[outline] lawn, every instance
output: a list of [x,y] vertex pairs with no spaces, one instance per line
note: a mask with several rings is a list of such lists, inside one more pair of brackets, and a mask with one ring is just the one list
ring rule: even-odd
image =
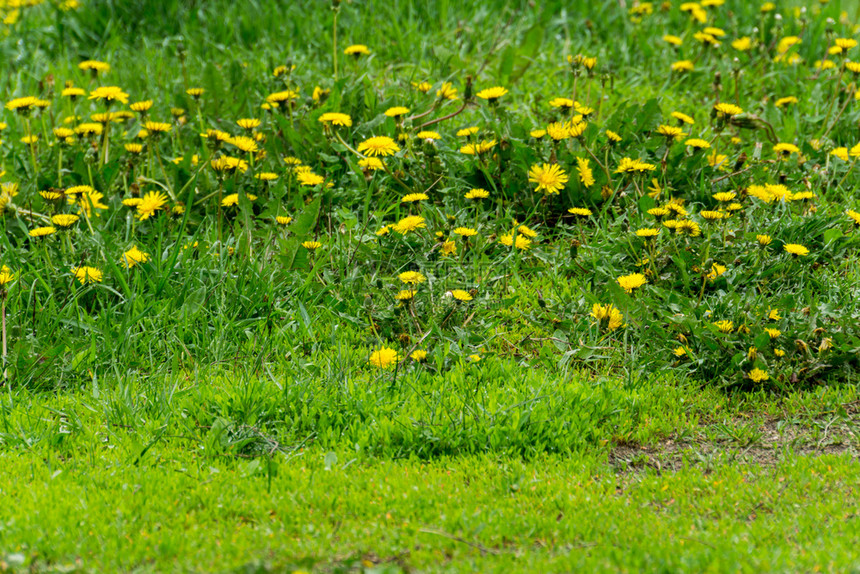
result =
[[0,411],[0,572],[551,572],[560,571],[775,572],[859,570],[860,330],[859,62],[860,3],[634,2],[415,2],[0,0],[0,103],[0,308],[2,335]]

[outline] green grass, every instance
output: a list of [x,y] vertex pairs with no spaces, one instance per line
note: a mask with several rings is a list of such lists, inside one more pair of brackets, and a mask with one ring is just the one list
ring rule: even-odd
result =
[[[643,18],[605,2],[343,2],[335,12],[326,1],[90,1],[66,12],[54,1],[23,9],[14,19],[2,2],[0,101],[35,95],[51,105],[28,116],[2,110],[0,214],[0,290],[8,340],[0,402],[0,571],[33,572],[383,572],[566,571],[777,572],[858,570],[858,371],[860,364],[860,232],[846,211],[858,209],[856,158],[832,153],[857,144],[856,76],[816,67],[835,37],[853,37],[858,2],[779,6],[780,19],[750,3],[728,1],[699,25],[674,3]],[[82,137],[63,145],[51,130],[88,121],[105,103],[60,96],[66,82],[85,88],[119,85],[133,101],[153,99],[148,118],[170,123],[169,134],[139,138],[144,119],[135,115],[111,126],[109,139]],[[79,203],[51,202],[38,192],[92,184],[104,203],[69,231],[36,240],[28,234],[56,212],[79,213]],[[548,103],[573,95],[593,110],[581,136],[554,143],[531,132],[572,117]],[[353,149],[371,136],[411,135],[381,171],[363,169]],[[258,154],[199,137],[210,128],[239,135],[238,118],[260,118]],[[557,195],[537,193],[529,169],[556,161],[571,177]],[[702,235],[675,234],[652,209],[676,205],[679,199]],[[122,201],[157,191],[170,196],[163,209],[142,220]],[[675,110],[696,118],[677,143],[657,133]],[[248,173],[220,177],[208,161],[226,153],[248,161]],[[466,155],[458,129],[478,126],[474,141],[496,141],[485,156]],[[293,156],[333,186],[303,185],[282,157]],[[796,64],[774,63],[780,38],[799,35]],[[297,89],[294,108],[262,110],[268,93]],[[720,48],[704,48],[693,36],[706,25],[726,30]],[[407,303],[397,301],[404,270],[425,276]],[[353,125],[330,132],[318,120],[324,112],[349,113]],[[616,173],[623,158],[640,158],[655,168],[637,176]],[[520,224],[536,232],[527,250],[503,244]],[[468,94],[497,84],[510,90],[495,106]],[[86,58],[110,62],[111,72],[96,79],[77,68]],[[390,229],[407,215],[423,216],[426,227],[404,235]],[[788,200],[765,201],[754,186],[785,184]],[[736,102],[745,111],[729,121],[712,111],[716,102]],[[73,273],[82,264],[99,268],[102,280],[83,284]],[[626,293],[617,278],[641,272],[649,283]],[[370,359],[385,347],[403,360],[377,369]],[[351,60],[341,50],[353,42],[369,45],[371,56]],[[150,258],[128,270],[122,255],[134,245]],[[412,108],[402,126],[383,114],[392,105]],[[436,101],[442,82],[452,82],[461,100]],[[445,118],[424,128],[441,133],[435,144],[415,137],[424,122]],[[597,58],[593,70],[567,64],[578,53]],[[773,150],[774,139],[799,146],[785,160]],[[331,32],[337,13],[338,73],[335,78]],[[690,73],[669,73],[673,61],[695,60]],[[791,257],[783,249],[793,242],[809,248],[809,256]],[[595,317],[597,304],[621,317],[618,324]],[[652,243],[633,233],[644,226],[662,230]],[[703,137],[712,147],[697,153],[682,142]],[[588,159],[595,182],[587,185],[576,169]],[[730,47],[742,35],[756,39],[749,52]],[[661,40],[667,32],[685,38],[678,50]],[[735,191],[738,211],[713,195]],[[484,201],[464,198],[472,187],[490,191]],[[420,203],[402,203],[404,194],[427,192]],[[219,208],[218,200],[232,192],[237,205]],[[712,222],[703,214],[718,210],[732,216]],[[788,95],[799,101],[782,109],[773,102]],[[263,171],[278,175],[272,184],[253,178]],[[462,226],[477,230],[468,241],[454,231]],[[588,208],[593,215],[576,219],[570,207]],[[406,358],[414,349],[428,352],[424,362]],[[20,140],[31,131],[41,139],[32,147]],[[454,300],[449,290],[468,292],[471,301]],[[413,86],[422,80],[433,84],[426,96]],[[199,102],[185,90],[205,88]]]
[[[613,406],[605,419],[580,420],[576,433],[557,433],[540,453],[546,419],[514,428],[462,408],[463,427],[425,410],[400,408],[411,420],[369,414],[362,388],[338,408],[334,402],[298,417],[281,414],[295,402],[276,380],[165,380],[160,378],[136,383],[105,381],[101,389],[49,397],[19,393],[3,400],[0,439],[5,446],[0,481],[7,504],[0,515],[5,562],[38,571],[175,571],[278,572],[296,569],[327,571],[555,571],[559,570],[772,571],[845,570],[858,567],[854,550],[860,536],[851,499],[859,478],[856,386],[822,388],[774,399],[764,394],[733,397],[691,386],[652,381],[633,390],[609,381],[573,381]],[[344,419],[364,415],[366,421],[340,429],[329,419],[330,434],[295,430],[296,419],[317,420],[320,429],[337,410]],[[776,422],[786,441],[765,436],[765,423]],[[457,454],[445,454],[444,436],[457,436]],[[577,408],[572,400],[569,413],[555,416],[572,425]],[[549,377],[547,384],[562,386],[562,381]]]
[[274,572],[299,570],[388,572],[539,571],[597,570],[602,571],[844,571],[859,567],[855,551],[860,535],[852,499],[860,469],[855,457],[826,455],[816,458],[787,455],[775,465],[764,467],[717,461],[706,471],[686,460],[677,471],[617,475],[600,452],[580,457],[549,455],[526,461],[491,455],[465,455],[432,461],[368,459],[347,450],[336,455],[311,448],[283,457],[227,463],[194,455],[189,449],[161,443],[139,456],[145,446],[137,437],[98,432],[98,444],[88,455],[69,459],[55,455],[38,461],[23,456],[4,457],[3,493],[14,509],[4,509],[2,538],[7,564],[17,559],[39,571],[181,571]]

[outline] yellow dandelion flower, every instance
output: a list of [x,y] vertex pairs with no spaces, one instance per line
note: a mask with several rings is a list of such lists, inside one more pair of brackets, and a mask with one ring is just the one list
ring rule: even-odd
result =
[[428,93],[432,88],[432,84],[426,81],[420,82],[421,83],[412,81],[411,84],[417,90],[424,94]]
[[38,238],[44,237],[56,233],[57,229],[52,226],[46,226],[42,227],[39,227],[32,229],[28,232],[31,237]]
[[546,195],[558,194],[565,186],[569,179],[567,175],[558,164],[545,164],[541,166],[535,165],[529,170],[528,177],[529,182],[537,184],[536,191],[544,190]]
[[89,266],[73,267],[72,272],[75,277],[82,285],[90,283],[100,283],[103,279],[103,274],[101,270],[97,268]]
[[693,70],[695,66],[692,61],[688,60],[681,60],[675,62],[671,64],[671,70],[674,72],[688,72]]
[[656,169],[655,165],[647,163],[638,159],[633,159],[625,157],[621,159],[615,173],[642,173],[646,171],[652,171]]
[[284,103],[288,103],[297,98],[298,98],[298,92],[291,90],[285,90],[283,91],[277,92],[270,94],[266,97],[266,102],[272,106],[277,107]]
[[754,382],[757,383],[765,381],[769,379],[769,376],[767,372],[759,368],[753,368],[748,374],[748,378]]
[[144,101],[139,101],[133,103],[129,106],[131,110],[136,112],[141,113],[148,111],[153,105],[153,100],[146,100]]
[[309,171],[304,171],[298,172],[296,177],[298,181],[301,185],[311,187],[323,184],[325,182],[325,178],[308,170]]
[[743,109],[736,105],[729,103],[722,102],[724,103],[719,103],[714,106],[714,110],[720,115],[729,117],[743,113]]
[[692,148],[697,149],[706,149],[711,147],[709,142],[703,139],[697,138],[693,138],[685,141],[685,145]]
[[223,156],[211,161],[210,164],[214,171],[221,173],[230,173],[237,171],[244,173],[248,168],[248,163],[244,160],[238,158],[227,156]]
[[163,122],[148,121],[144,123],[144,129],[151,134],[160,134],[164,133],[169,132],[172,128],[171,124]]
[[409,113],[410,109],[406,107],[402,106],[396,106],[387,109],[383,114],[389,117],[396,118],[404,115]]
[[681,128],[676,126],[660,125],[657,129],[657,133],[664,136],[668,139],[679,139],[685,135],[685,133]]
[[69,97],[73,99],[83,96],[87,93],[81,88],[73,86],[68,86],[62,90],[61,95],[65,97]]
[[366,45],[360,44],[350,45],[344,50],[344,54],[356,57],[357,58],[363,55],[370,55],[370,50]]
[[488,88],[480,91],[475,95],[482,99],[486,100],[490,102],[495,102],[499,98],[507,94],[508,90],[503,87],[499,86]]
[[80,218],[78,215],[70,214],[58,214],[51,217],[51,220],[54,225],[62,229],[67,229],[74,225]]
[[798,98],[791,96],[785,97],[779,98],[775,100],[774,105],[778,108],[782,108],[792,104],[798,104]]
[[238,120],[237,119],[236,124],[240,127],[247,130],[252,130],[256,128],[261,124],[261,120],[254,118],[242,118]]
[[592,170],[589,165],[589,160],[586,158],[577,158],[577,168],[581,184],[585,187],[589,187],[595,183],[595,179]]
[[93,60],[86,60],[78,63],[78,68],[83,71],[89,71],[95,73],[106,73],[110,71],[110,65],[104,62]]
[[505,234],[499,237],[499,242],[506,246],[522,250],[529,250],[533,242],[530,239],[520,234]]
[[395,295],[395,299],[399,301],[406,301],[410,300],[414,298],[416,292],[411,289],[406,290],[401,290]]
[[713,325],[716,326],[719,331],[725,334],[732,332],[734,328],[733,322],[728,320],[719,320],[721,321],[714,322]]
[[373,366],[377,368],[386,369],[394,365],[398,362],[399,358],[397,351],[393,349],[384,346],[371,354],[368,362]]
[[406,284],[414,285],[423,283],[427,281],[427,278],[422,273],[415,271],[407,271],[399,274],[398,277],[400,281]]
[[639,288],[648,283],[648,282],[644,275],[640,273],[635,273],[617,278],[618,283],[628,294],[632,293],[635,289]]
[[796,145],[788,143],[779,143],[773,146],[773,151],[779,154],[788,155],[792,153],[799,153],[800,149]]
[[92,91],[89,96],[89,100],[105,100],[109,102],[118,101],[124,104],[128,104],[128,93],[123,92],[121,88],[114,86],[105,86],[103,87],[99,87]]
[[126,268],[131,269],[136,265],[144,263],[149,260],[149,254],[148,254],[141,250],[136,246],[132,246],[131,248],[123,253],[122,259],[122,263]]
[[681,112],[675,111],[671,113],[672,117],[676,119],[680,122],[684,124],[692,125],[695,123],[694,119],[690,116]]
[[428,195],[424,193],[413,193],[405,195],[401,199],[401,203],[409,203],[421,201],[429,199]]
[[554,122],[547,125],[545,130],[548,135],[555,141],[560,141],[569,137],[570,137],[570,131],[567,125],[563,123],[559,122]]
[[752,46],[752,39],[749,37],[742,37],[732,41],[731,46],[735,49],[739,51],[748,51]]
[[518,232],[526,237],[533,238],[537,237],[538,233],[525,225],[520,225],[517,229]]
[[705,275],[706,279],[713,282],[720,276],[724,274],[727,270],[726,266],[716,263],[712,263],[711,270]]
[[809,249],[802,245],[798,244],[787,243],[783,246],[785,252],[796,257],[805,256],[809,254]]
[[489,193],[487,190],[480,188],[474,188],[465,194],[465,199],[481,199],[489,197]]
[[436,93],[436,96],[441,99],[448,100],[455,100],[459,97],[457,95],[458,89],[454,87],[451,82],[444,82]]
[[5,288],[5,286],[9,284],[15,280],[16,276],[9,267],[3,265],[0,269],[0,287]]
[[255,153],[260,150],[255,140],[252,138],[245,136],[236,136],[228,139],[225,143],[232,145],[242,151],[248,153]]
[[422,228],[426,227],[425,219],[420,216],[407,216],[391,226],[393,230],[402,235],[405,235],[410,232]]
[[618,308],[610,304],[604,304],[594,303],[590,316],[597,320],[599,326],[608,331],[613,331],[623,326],[623,315]]
[[168,196],[159,191],[150,191],[144,195],[141,202],[136,207],[138,219],[142,221],[152,217],[158,211],[162,210],[168,202]]
[[359,160],[358,165],[364,169],[371,171],[379,170],[384,168],[383,162],[379,159],[375,157],[368,157]]
[[477,235],[477,231],[474,229],[466,227],[458,227],[453,230],[453,234],[459,235],[463,237],[471,237]]
[[676,233],[686,235],[690,237],[697,237],[701,235],[701,229],[698,223],[688,220],[680,220],[675,227]]
[[475,134],[479,131],[479,127],[475,126],[464,128],[457,131],[456,134],[459,137],[468,137]]
[[452,297],[458,301],[463,302],[468,302],[473,300],[472,295],[467,291],[459,289],[455,289],[448,292]]
[[6,103],[6,109],[20,113],[26,113],[35,108],[36,108],[39,101],[37,98],[30,96],[13,99]]
[[[222,207],[233,207],[238,206],[239,202],[239,193],[232,193],[234,194],[229,194],[223,197],[221,203]],[[252,194],[247,194],[247,198],[249,201],[253,201],[257,199],[257,196]]]
[[372,157],[379,156],[388,156],[397,153],[400,149],[391,137],[381,136],[375,136],[365,140],[358,145],[358,151]]

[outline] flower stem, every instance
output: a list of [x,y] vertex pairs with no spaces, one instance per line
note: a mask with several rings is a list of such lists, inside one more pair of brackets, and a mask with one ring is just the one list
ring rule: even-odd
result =
[[2,315],[2,354],[3,376],[4,385],[8,383],[7,358],[7,340],[6,317],[6,294],[5,289],[0,296],[0,315]]
[[337,46],[337,23],[339,11],[335,10],[334,12],[332,28],[332,42],[333,64],[334,77],[335,81],[338,79],[338,69]]

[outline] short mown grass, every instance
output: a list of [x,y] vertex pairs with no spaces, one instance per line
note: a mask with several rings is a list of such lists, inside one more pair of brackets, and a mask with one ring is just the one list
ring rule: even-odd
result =
[[372,459],[348,450],[327,453],[316,448],[240,461],[208,457],[181,445],[180,439],[163,437],[156,443],[133,432],[101,430],[93,435],[94,443],[74,456],[63,456],[55,448],[43,447],[3,458],[3,531],[0,537],[6,564],[39,571],[179,571],[258,572],[305,571],[427,572],[616,570],[629,571],[847,571],[858,566],[855,550],[860,537],[854,501],[860,470],[855,456],[786,457],[772,467],[717,463],[706,472],[691,462],[670,473],[615,474],[599,449],[577,456],[544,455],[528,460],[490,454],[438,458],[432,461]]
[[[3,399],[0,439],[5,444],[0,482],[6,504],[0,514],[2,558],[11,567],[41,571],[173,571],[276,572],[296,570],[426,572],[594,570],[746,571],[846,570],[857,566],[854,550],[860,537],[852,501],[859,479],[856,387],[829,387],[775,399],[766,395],[734,397],[684,384],[649,381],[631,390],[609,380],[534,378],[519,381],[520,389],[539,397],[547,385],[571,388],[567,412],[543,413],[539,403],[528,408],[530,421],[522,421],[523,402],[513,393],[498,394],[495,405],[463,404],[472,393],[448,387],[449,400],[434,411],[425,405],[401,405],[393,414],[367,398],[381,388],[369,385],[336,399],[307,403],[301,415],[288,410],[297,401],[280,381],[212,376],[195,380],[103,381],[103,388],[49,397],[18,392]],[[797,430],[794,442],[777,445],[766,458],[749,455],[752,448],[769,448],[761,425],[776,419]],[[832,443],[820,432],[824,425],[841,429],[839,454],[814,454]],[[665,441],[688,444],[661,464],[659,455]],[[593,417],[575,419],[585,397]]]

